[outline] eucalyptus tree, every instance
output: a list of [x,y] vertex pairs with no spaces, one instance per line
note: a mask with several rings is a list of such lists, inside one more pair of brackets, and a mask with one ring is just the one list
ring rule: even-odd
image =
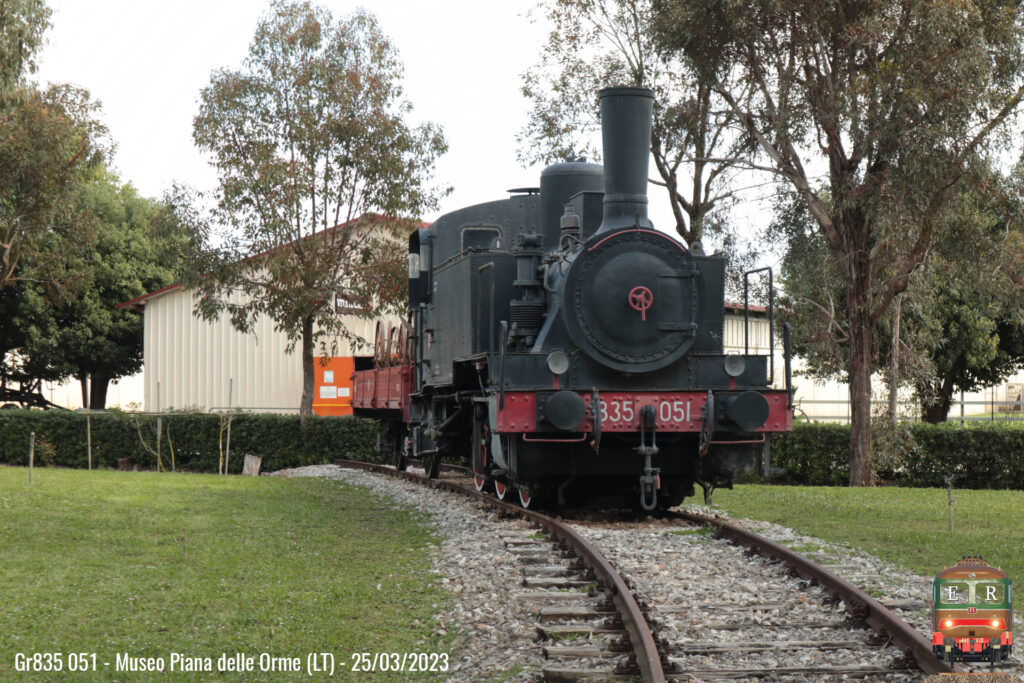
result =
[[[447,147],[439,128],[432,124],[412,125],[406,121],[411,109],[401,87],[403,68],[396,50],[372,15],[362,10],[336,21],[327,10],[304,2],[275,2],[259,23],[241,69],[218,69],[201,93],[200,111],[194,122],[194,142],[211,156],[220,178],[211,220],[221,231],[202,227],[204,217],[186,206],[183,218],[196,224],[203,244],[186,281],[198,294],[197,311],[207,319],[226,313],[237,330],[250,330],[260,315],[268,315],[301,351],[304,381],[300,412],[304,416],[312,412],[315,347],[326,349],[328,333],[359,341],[339,324],[334,305],[338,297],[356,303],[366,316],[400,304],[403,250],[401,242],[416,216],[435,205],[441,192],[429,183],[434,161]],[[371,211],[385,215],[377,220],[354,221]]]
[[0,101],[8,101],[14,92],[23,82],[25,75],[35,70],[35,55],[43,43],[43,35],[50,26],[51,11],[44,0],[4,0],[0,5]]
[[[849,341],[848,367],[852,410],[850,480],[853,485],[869,485],[871,373],[875,366],[874,328],[926,259],[940,218],[974,159],[1012,139],[1006,135],[1024,97],[1024,6],[1009,1],[837,0],[761,0],[749,3],[727,1],[653,0],[656,27],[661,47],[685,57],[705,76],[767,160],[762,166],[787,182],[804,202],[837,265],[844,290]],[[830,202],[818,190],[817,173],[822,173]]]
[[595,144],[599,110],[597,91],[607,86],[632,85],[651,88],[655,93],[654,124],[650,141],[657,176],[650,181],[665,188],[674,217],[676,231],[688,243],[727,232],[723,214],[735,194],[735,166],[750,150],[750,140],[738,126],[731,126],[733,116],[706,79],[676,55],[659,52],[654,42],[650,0],[544,0],[535,11],[543,13],[552,28],[538,62],[523,75],[522,93],[533,103],[528,122],[519,135],[522,163],[551,163],[584,156],[599,158],[601,152]]
[[66,257],[80,245],[88,228],[69,210],[74,200],[75,185],[110,152],[105,128],[99,121],[99,106],[84,89],[59,84],[40,88],[26,80],[35,69],[35,59],[49,24],[50,10],[42,0],[4,0],[0,5],[0,289],[19,281],[46,282],[51,296],[63,292],[75,279],[67,268]]
[[[955,390],[973,391],[999,383],[1024,366],[1024,312],[1018,302],[1024,290],[1024,195],[1019,174],[1007,177],[991,171],[964,184],[944,212],[927,262],[916,272],[891,315],[880,319],[875,331],[880,370],[888,377],[891,398],[898,387],[913,389],[923,420],[934,423],[946,420]],[[847,378],[849,338],[844,287],[839,269],[804,202],[793,193],[786,193],[776,204],[770,234],[783,253],[780,277],[785,290],[780,303],[783,315],[793,326],[794,352],[806,361],[806,375],[820,379]]]

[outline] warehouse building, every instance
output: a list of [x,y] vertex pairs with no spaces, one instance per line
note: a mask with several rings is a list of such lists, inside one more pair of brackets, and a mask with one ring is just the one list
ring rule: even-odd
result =
[[[273,320],[262,315],[251,332],[244,333],[234,329],[228,317],[223,315],[213,321],[206,321],[194,314],[195,299],[191,291],[178,284],[129,301],[125,304],[144,313],[144,409],[148,412],[175,410],[195,410],[205,412],[234,409],[262,412],[297,412],[302,392],[302,361],[299,347],[289,354],[287,334],[274,329]],[[350,415],[351,380],[356,356],[372,354],[375,321],[353,315],[341,315],[341,324],[364,343],[357,347],[342,338],[336,339],[338,355],[329,357],[315,356],[315,377],[314,412],[323,415]]]
[[[143,313],[143,353],[144,357],[143,408],[146,412],[184,410],[205,412],[231,410],[289,413],[299,410],[303,383],[301,343],[289,354],[287,334],[275,329],[275,322],[266,315],[260,316],[250,332],[235,330],[226,314],[208,322],[194,313],[196,301],[194,293],[179,283],[144,295],[118,305]],[[351,415],[351,375],[360,359],[372,356],[376,321],[360,316],[357,309],[339,297],[334,303],[339,323],[356,341],[328,334],[316,347],[329,350],[337,355],[314,355],[315,374],[314,413],[321,415]],[[345,225],[360,225],[365,219],[380,220],[379,216],[365,215]],[[229,303],[243,303],[242,294],[235,294]],[[396,317],[384,324],[400,324]]]

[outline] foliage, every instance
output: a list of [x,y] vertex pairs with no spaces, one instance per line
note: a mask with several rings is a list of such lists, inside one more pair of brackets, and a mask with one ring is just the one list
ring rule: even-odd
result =
[[0,289],[21,280],[46,284],[48,297],[52,298],[74,284],[75,272],[71,266],[91,226],[74,211],[75,188],[88,172],[107,155],[106,128],[97,120],[99,105],[91,100],[87,91],[67,85],[57,85],[42,91],[24,87],[0,106]]
[[[1024,460],[1019,456],[1024,450],[1024,428],[995,424],[973,425],[965,427],[955,424],[902,423],[897,428],[881,426],[882,434],[876,437],[876,450],[872,460],[877,478],[908,487],[943,487],[946,475],[956,475],[955,486],[959,488],[984,489],[1024,489]],[[815,486],[840,486],[849,480],[847,449],[850,426],[813,423],[796,423],[793,432],[772,438],[771,465],[783,468],[785,482]]]
[[57,329],[46,307],[67,301],[83,287],[81,274],[92,227],[87,216],[78,213],[75,201],[77,184],[109,153],[105,127],[98,121],[99,107],[84,90],[66,85],[53,85],[43,90],[27,82],[26,76],[36,68],[34,60],[49,24],[50,9],[40,0],[9,0],[0,11],[0,401],[11,399],[46,404],[37,391],[41,379],[56,379],[60,372],[40,362],[11,353],[33,339],[46,340]]
[[[338,664],[351,664],[348,652],[449,652],[450,637],[437,635],[436,615],[448,598],[431,571],[430,556],[438,538],[422,514],[397,506],[365,489],[330,481],[301,478],[37,470],[30,488],[25,468],[0,467],[0,549],[8,585],[37,588],[5,591],[0,622],[0,671],[7,680],[20,680],[14,672],[14,653],[61,652],[66,670],[69,652],[96,652],[97,670],[89,674],[25,675],[25,681],[42,678],[117,681],[150,681],[158,674],[116,671],[115,656],[126,651],[135,657],[162,657],[167,668],[171,652],[193,657],[210,657],[215,671],[220,653],[302,658],[301,673],[261,672],[258,661],[252,673],[172,673],[176,681],[198,681],[216,678],[277,682],[309,680],[304,653],[335,649]],[[376,675],[373,680],[407,680],[410,676]]]
[[847,316],[844,290],[841,275],[824,237],[817,229],[806,203],[792,192],[784,192],[775,199],[769,231],[769,239],[781,249],[782,257],[778,275],[782,291],[779,300],[779,317],[791,325],[793,354],[806,361],[806,368],[800,374],[817,379],[847,379],[847,364],[849,357]]
[[[891,374],[893,352],[897,354],[898,384],[915,388],[926,422],[945,421],[954,390],[972,391],[999,383],[1024,364],[1024,319],[1018,302],[1024,279],[1024,204],[1019,171],[1007,178],[991,170],[964,183],[943,213],[928,261],[918,270],[901,298],[898,346],[892,344],[892,315],[881,319],[876,326],[876,347],[881,357],[890,357],[885,370]],[[784,250],[781,278],[785,288],[781,313],[793,324],[795,353],[807,360],[807,375],[825,378],[846,377],[849,354],[846,299],[839,268],[820,233],[815,228],[806,204],[790,193],[776,203],[771,233]]]
[[24,386],[39,380],[61,381],[73,376],[83,381],[84,408],[104,409],[107,382],[138,372],[142,366],[142,318],[135,312],[115,308],[118,304],[172,283],[178,262],[168,257],[177,247],[167,243],[168,236],[157,233],[155,226],[162,204],[139,196],[131,185],[122,185],[112,172],[99,165],[75,188],[74,211],[92,226],[89,239],[80,244],[75,269],[81,292],[70,300],[48,300],[40,284],[22,281],[0,296],[0,311],[5,319],[0,325],[0,348],[17,350],[2,367],[5,377]]
[[[263,457],[263,470],[270,471],[312,464],[328,463],[339,458],[370,460],[375,459],[376,423],[345,417],[311,417],[303,428],[297,415],[238,414],[232,419],[230,472],[237,473],[242,469],[243,453]],[[83,468],[87,467],[86,415],[74,412],[0,409],[0,464],[28,465],[29,433],[54,445],[53,464],[62,467]],[[150,448],[155,447],[157,418],[149,415],[136,416],[113,411],[91,417],[93,468],[115,467],[119,458],[128,458],[143,469],[158,470],[157,457],[140,443],[140,431]],[[174,413],[162,417],[162,458],[166,466],[170,464],[168,440],[174,450],[177,468],[182,471],[214,473],[218,471],[220,416],[208,414]]]
[[[295,345],[301,343],[304,377],[301,415],[311,414],[313,395],[313,348],[335,334],[356,343],[357,339],[342,326],[335,310],[336,297],[355,303],[367,315],[400,307],[404,237],[421,211],[434,207],[440,192],[427,184],[436,157],[447,149],[441,131],[431,123],[413,127],[405,121],[411,110],[401,88],[402,67],[398,55],[373,16],[361,10],[336,22],[326,10],[304,2],[275,1],[258,26],[241,71],[217,70],[203,92],[193,131],[197,146],[211,155],[220,179],[212,220],[227,230],[213,237],[204,226],[196,230],[201,248],[185,281],[198,292],[197,312],[209,319],[226,313],[238,330],[248,331],[260,315],[269,315]],[[203,223],[206,218],[185,200],[178,212],[185,224]],[[373,211],[385,214],[360,221],[355,220]]]
[[[908,569],[924,577],[930,577],[959,560],[964,554],[980,554],[989,562],[1005,571],[1016,584],[1024,579],[1024,527],[1013,522],[1024,516],[1024,491],[980,491],[954,490],[954,534],[948,532],[947,492],[941,489],[881,487],[875,489],[759,486],[739,486],[732,490],[716,490],[715,503],[733,517],[767,520],[823,540],[848,546]],[[930,595],[915,596],[927,601]]]
[[50,25],[49,19],[51,11],[44,0],[4,0],[0,15],[0,105],[13,95],[18,85],[22,83],[25,75],[35,70],[34,55],[42,45],[44,32]]
[[957,240],[937,240],[932,259],[920,281],[925,294],[914,296],[919,302],[906,318],[919,337],[923,336],[935,373],[916,377],[915,385],[926,421],[939,422],[946,419],[954,391],[973,391],[1000,383],[1024,365],[1024,312],[1019,304],[1024,285],[1024,178],[1019,167],[1014,175],[1006,179],[986,177],[972,191],[959,194],[949,218],[957,227],[945,233],[957,234]]
[[810,485],[837,486],[845,485],[849,480],[849,460],[848,455],[849,427],[844,425],[820,424],[809,424],[797,422],[790,433],[772,436],[770,458],[772,467],[785,469],[784,479],[789,483]]
[[[875,327],[924,261],[955,188],[982,154],[1011,139],[999,134],[1015,117],[1024,96],[1024,5],[997,1],[957,2],[886,1],[817,3],[804,0],[768,0],[756,3],[707,3],[690,0],[653,0],[656,30],[664,48],[684,55],[711,83],[749,135],[757,140],[768,170],[791,185],[805,203],[840,271],[846,297],[852,425],[850,451],[852,484],[870,483],[870,399]],[[816,186],[808,168],[827,167],[826,198]]]
[[656,50],[652,37],[650,0],[545,0],[539,7],[553,26],[538,63],[523,76],[522,92],[533,104],[528,124],[519,135],[521,161],[551,163],[584,156],[600,158],[600,149],[592,142],[599,118],[598,90],[608,86],[633,85],[651,88],[655,94],[655,103],[652,151],[659,178],[651,182],[665,187],[676,222],[676,230],[687,244],[710,237],[730,235],[725,219],[732,196],[736,162],[751,148],[749,138],[728,131],[733,118],[708,83],[676,56]]

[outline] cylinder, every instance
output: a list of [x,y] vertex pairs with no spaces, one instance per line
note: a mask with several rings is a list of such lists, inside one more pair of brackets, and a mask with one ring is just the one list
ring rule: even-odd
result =
[[652,228],[647,211],[647,188],[653,106],[653,93],[650,89],[633,87],[605,88],[599,92],[604,160],[604,184],[603,219],[597,233],[631,227]]

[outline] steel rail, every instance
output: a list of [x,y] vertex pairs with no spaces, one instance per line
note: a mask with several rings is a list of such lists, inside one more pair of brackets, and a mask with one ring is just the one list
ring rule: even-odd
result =
[[544,528],[552,536],[572,548],[577,555],[604,583],[621,617],[628,634],[643,681],[651,683],[662,683],[666,681],[664,666],[653,635],[640,607],[626,583],[613,566],[599,551],[578,533],[565,523],[533,510],[529,510],[457,484],[439,479],[432,480],[416,474],[398,471],[391,467],[377,464],[346,460],[335,460],[334,464],[347,468],[367,470],[404,478],[417,483],[463,495],[496,508],[508,514],[520,516]]
[[929,674],[952,673],[966,673],[966,669],[958,664],[954,669],[936,657],[929,642],[914,628],[900,619],[888,609],[855,585],[814,562],[781,545],[748,530],[727,523],[722,520],[686,512],[672,511],[673,516],[695,523],[717,527],[717,535],[754,550],[762,555],[784,563],[805,579],[813,580],[844,601],[850,614],[863,619],[883,637],[891,638],[906,658],[912,657],[923,672]]

